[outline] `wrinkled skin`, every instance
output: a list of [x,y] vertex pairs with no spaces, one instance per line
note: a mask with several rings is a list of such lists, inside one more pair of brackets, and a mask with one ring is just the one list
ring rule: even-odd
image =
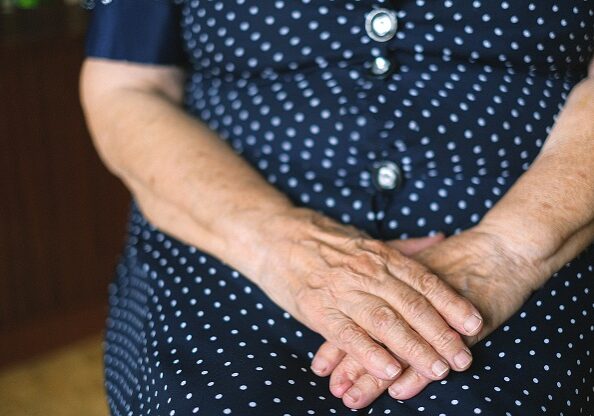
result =
[[[303,211],[305,220],[294,222],[295,216],[280,216],[268,221],[260,234],[265,236],[267,246],[274,249],[259,262],[251,262],[262,265],[250,274],[260,276],[259,281],[269,297],[298,320],[357,359],[369,372],[380,379],[393,380],[404,370],[400,361],[405,361],[425,376],[434,380],[443,379],[451,368],[460,371],[468,366],[457,367],[453,359],[459,352],[468,350],[460,335],[477,334],[482,323],[477,310],[472,304],[420,263],[400,252],[396,246],[372,238],[364,233],[308,211]],[[422,245],[425,239],[409,241],[411,245]]]
[[[471,346],[491,333],[515,313],[538,286],[537,282],[541,281],[537,265],[532,264],[500,236],[476,229],[472,229],[446,239],[420,251],[410,248],[408,252],[475,305],[484,319],[483,328],[477,335],[463,338],[467,345]],[[342,398],[345,405],[351,408],[361,408],[367,406],[387,389],[391,396],[398,399],[407,399],[419,393],[432,381],[409,366],[396,381],[381,380],[371,375],[351,356],[345,353],[327,341],[319,349],[313,362],[322,361],[327,370],[317,373],[322,376],[331,374],[330,383],[331,392],[336,396]],[[407,252],[407,242],[392,241],[388,243]]]

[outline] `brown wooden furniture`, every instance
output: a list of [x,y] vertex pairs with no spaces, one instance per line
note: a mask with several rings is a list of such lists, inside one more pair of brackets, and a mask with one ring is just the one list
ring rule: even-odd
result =
[[0,365],[33,355],[102,329],[106,311],[108,282],[112,279],[115,264],[122,246],[129,195],[121,184],[106,171],[95,152],[85,126],[78,98],[78,75],[83,56],[83,47],[87,12],[77,7],[53,6],[33,11],[21,11],[11,15],[0,15]]

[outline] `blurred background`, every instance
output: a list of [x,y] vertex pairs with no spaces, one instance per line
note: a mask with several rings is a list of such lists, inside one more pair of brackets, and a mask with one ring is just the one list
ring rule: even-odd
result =
[[107,310],[107,285],[112,278],[123,240],[129,196],[123,186],[104,169],[95,152],[84,122],[78,98],[78,75],[83,58],[88,2],[64,0],[0,0],[0,416],[25,415],[108,415],[103,393],[101,360],[103,328]]

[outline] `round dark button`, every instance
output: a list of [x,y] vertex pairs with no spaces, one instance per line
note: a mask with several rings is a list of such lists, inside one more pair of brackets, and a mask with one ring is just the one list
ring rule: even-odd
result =
[[374,163],[373,168],[372,180],[377,189],[382,190],[396,190],[401,186],[403,178],[402,172],[399,166],[395,163],[391,161],[379,161]]
[[398,24],[396,14],[394,11],[383,8],[376,8],[367,14],[365,22],[365,28],[368,36],[374,40],[380,42],[384,42],[393,38],[397,30]]

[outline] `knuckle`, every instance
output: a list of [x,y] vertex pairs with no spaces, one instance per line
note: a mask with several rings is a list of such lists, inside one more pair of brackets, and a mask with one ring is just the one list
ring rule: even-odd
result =
[[350,322],[342,325],[338,330],[336,334],[337,341],[342,345],[349,345],[356,344],[360,340],[361,336],[361,332],[359,328],[356,324]]
[[362,242],[361,247],[368,251],[379,254],[384,255],[386,251],[386,245],[382,241],[374,239],[363,239]]
[[431,381],[424,376],[420,374],[417,370],[413,370],[411,376],[410,380],[413,385],[426,384],[427,381]]
[[367,275],[371,275],[373,272],[373,266],[371,262],[365,255],[357,254],[350,255],[346,255],[342,263],[344,267],[355,275],[361,275],[359,274]]
[[382,256],[377,253],[365,251],[354,256],[352,263],[353,268],[354,268],[361,273],[366,275],[371,276],[377,275],[379,271],[385,268],[385,260]]
[[444,304],[443,308],[442,308],[447,315],[450,319],[457,316],[465,316],[471,313],[474,309],[471,303],[464,297],[457,293],[448,293],[444,298],[443,304]]
[[346,266],[359,273],[370,276],[378,276],[378,272],[387,270],[388,255],[386,247],[383,242],[375,240],[361,239],[352,253],[345,262]]
[[350,363],[349,365],[345,365],[345,366],[343,370],[343,375],[344,379],[354,382],[358,379],[359,375],[359,368],[357,364],[355,363]]
[[410,357],[416,358],[423,357],[430,355],[433,355],[431,348],[423,342],[422,342],[415,338],[411,338],[405,343],[404,347],[407,354]]
[[360,379],[362,383],[366,388],[364,390],[369,394],[373,394],[383,389],[386,382],[385,380],[378,379],[378,378],[368,373],[363,375]]
[[419,290],[419,292],[425,295],[433,294],[435,292],[441,287],[441,280],[435,275],[427,270],[423,270],[418,276],[416,280]]
[[369,317],[374,330],[381,334],[388,332],[388,330],[398,323],[398,320],[396,314],[390,306],[384,304],[374,307],[370,312]]
[[419,319],[429,311],[433,307],[426,298],[417,294],[410,296],[406,301],[406,307],[410,316],[415,320]]
[[378,346],[373,346],[375,347],[368,348],[365,350],[364,357],[367,363],[371,363],[375,361],[377,361],[377,357],[381,357],[381,356],[383,352],[382,348]]
[[434,345],[438,348],[444,350],[450,348],[462,342],[461,336],[455,331],[449,328],[443,330],[440,334],[433,339],[432,345]]

